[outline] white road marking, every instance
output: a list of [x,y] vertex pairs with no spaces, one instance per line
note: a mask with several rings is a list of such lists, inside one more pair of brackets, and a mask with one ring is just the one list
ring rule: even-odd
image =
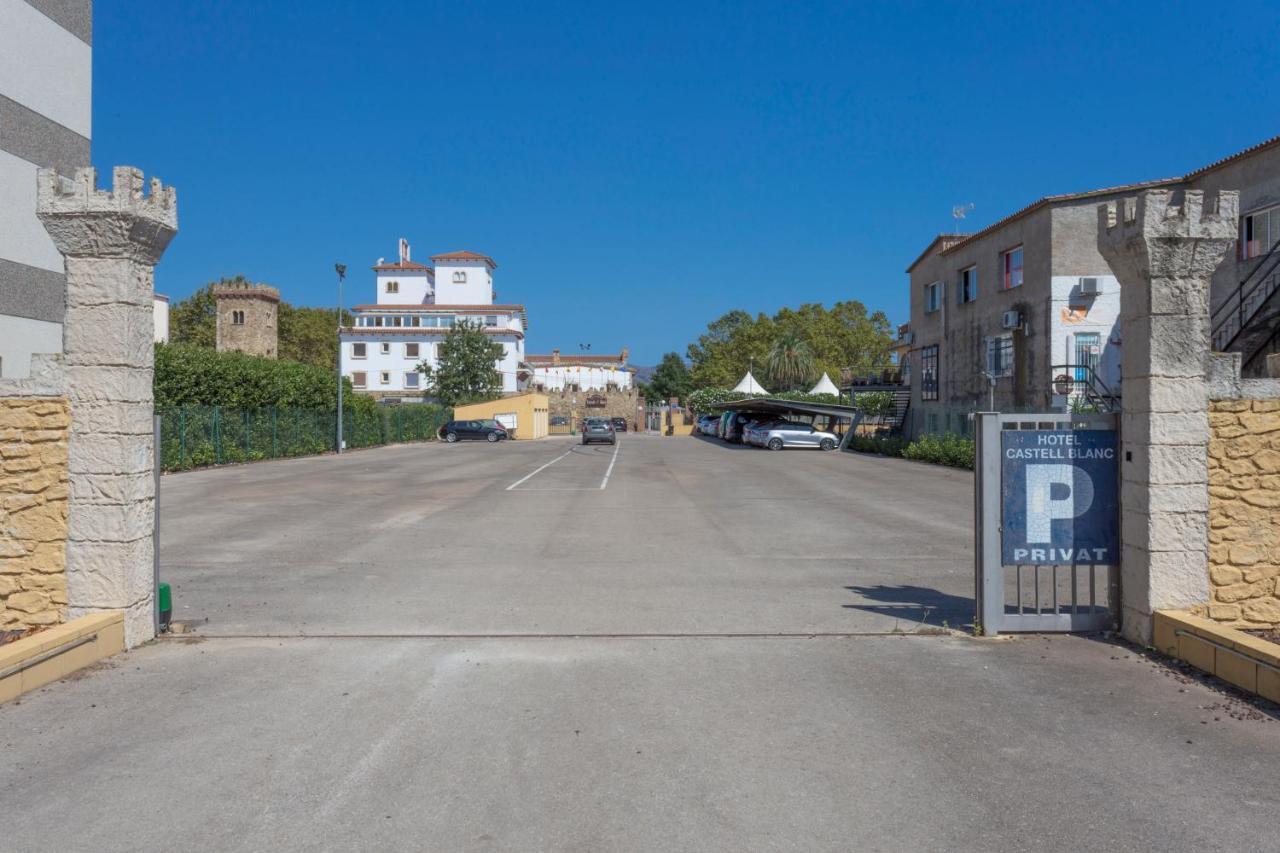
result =
[[537,474],[574,452],[572,448],[560,456],[546,463],[524,477],[508,486],[506,489],[508,491],[513,490]]
[[613,469],[617,459],[620,448],[620,444],[615,442],[615,449],[609,465],[604,476],[599,488],[600,490],[604,490],[606,488]]

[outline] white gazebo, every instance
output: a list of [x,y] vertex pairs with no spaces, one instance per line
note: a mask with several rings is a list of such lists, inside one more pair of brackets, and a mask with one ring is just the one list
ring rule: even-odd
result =
[[809,394],[828,394],[838,396],[840,391],[837,386],[833,383],[828,374],[824,372],[821,378],[815,386],[810,390]]
[[749,371],[736,386],[732,390],[736,392],[765,394],[769,393],[754,377],[750,371]]

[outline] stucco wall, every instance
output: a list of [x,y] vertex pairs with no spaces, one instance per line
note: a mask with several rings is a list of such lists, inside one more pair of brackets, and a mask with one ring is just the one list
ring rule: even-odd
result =
[[1280,626],[1280,596],[1276,581],[1280,574],[1280,400],[1224,400],[1209,403],[1211,435],[1208,458],[1210,542],[1209,553],[1210,603],[1197,610],[1208,618],[1238,626]]
[[65,571],[69,497],[68,478],[68,440],[71,412],[66,399],[0,398],[0,603],[0,630],[58,623],[66,619],[67,587]]

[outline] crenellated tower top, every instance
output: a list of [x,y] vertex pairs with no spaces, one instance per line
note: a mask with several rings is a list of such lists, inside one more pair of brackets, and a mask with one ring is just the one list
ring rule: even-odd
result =
[[70,257],[124,258],[155,264],[177,231],[176,189],[164,186],[158,178],[151,179],[149,194],[141,169],[123,166],[113,169],[111,190],[98,190],[96,168],[78,168],[72,180],[51,169],[40,169],[37,178],[37,213],[61,254]]

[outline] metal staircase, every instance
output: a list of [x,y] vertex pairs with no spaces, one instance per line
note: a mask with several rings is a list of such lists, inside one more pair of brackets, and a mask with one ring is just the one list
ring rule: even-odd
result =
[[1276,242],[1263,260],[1240,284],[1236,289],[1212,314],[1212,345],[1216,352],[1240,352],[1246,365],[1275,338],[1280,330],[1280,296],[1280,252],[1275,251],[1280,242]]
[[1054,393],[1066,396],[1077,406],[1087,410],[1099,413],[1112,413],[1120,411],[1121,395],[1111,389],[1102,380],[1091,365],[1051,365]]

